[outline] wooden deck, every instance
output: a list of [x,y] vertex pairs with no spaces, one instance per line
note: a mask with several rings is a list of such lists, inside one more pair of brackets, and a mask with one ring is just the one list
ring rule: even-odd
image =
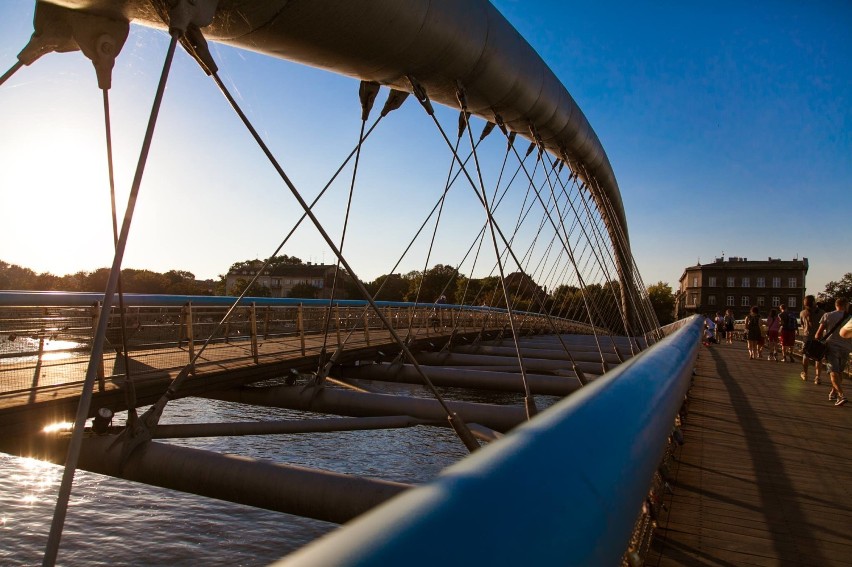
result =
[[[743,342],[702,348],[683,430],[685,442],[676,455],[670,492],[665,498],[654,543],[645,565],[674,566],[812,565],[817,566],[852,566],[852,403],[837,408],[828,399],[829,387],[826,372],[820,385],[813,384],[813,367],[808,382],[800,380],[801,364],[750,360]],[[852,382],[848,381],[847,396],[852,393]]]

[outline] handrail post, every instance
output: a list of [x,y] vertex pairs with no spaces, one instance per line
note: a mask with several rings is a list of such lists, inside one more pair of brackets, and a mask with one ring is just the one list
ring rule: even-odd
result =
[[190,373],[194,375],[195,373],[195,367],[193,362],[195,353],[194,344],[194,328],[192,306],[192,302],[187,302],[183,309],[183,313],[185,324],[185,330],[187,341],[187,346],[189,361]]
[[255,301],[250,303],[250,326],[251,348],[252,356],[255,364],[258,364],[258,345],[257,328],[256,305]]
[[364,332],[365,342],[366,346],[370,346],[371,342],[370,341],[369,322],[370,320],[369,311],[365,310],[363,314],[363,318]]
[[264,331],[263,335],[264,341],[268,339],[270,319],[271,306],[267,305],[265,309],[264,320]]
[[338,348],[342,348],[342,343],[341,330],[340,328],[341,324],[340,313],[338,304],[334,304],[334,315],[335,319],[336,335]]
[[[98,301],[93,304],[92,313],[92,334],[93,338],[97,334],[98,328],[98,323],[102,308],[102,303]],[[102,351],[98,362],[97,373],[98,387],[100,392],[105,392],[105,373],[103,357]]]
[[299,303],[297,314],[297,329],[299,334],[301,347],[301,355],[306,357],[305,335],[303,305],[302,303]]

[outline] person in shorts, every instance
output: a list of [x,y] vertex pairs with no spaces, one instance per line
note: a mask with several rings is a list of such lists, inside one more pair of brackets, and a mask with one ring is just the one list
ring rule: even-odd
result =
[[[820,321],[825,312],[817,306],[814,295],[807,295],[804,299],[804,308],[800,313],[801,324],[800,329],[803,343],[814,339]],[[802,356],[802,371],[799,375],[804,382],[808,379],[808,368],[810,359],[806,356]],[[815,384],[820,384],[821,366],[821,361],[814,361],[815,371]]]
[[726,335],[727,343],[729,344],[733,344],[733,338],[735,327],[735,319],[733,313],[731,309],[727,309],[725,313],[724,319],[724,323]]
[[836,400],[835,405],[840,407],[847,402],[842,387],[842,376],[852,349],[852,338],[846,338],[838,332],[849,322],[848,302],[846,298],[840,297],[835,300],[836,310],[823,315],[816,333],[816,338],[822,338],[823,334],[831,332],[839,322],[839,328],[826,339],[826,366],[829,372],[832,385],[828,400]]
[[790,363],[794,362],[793,353],[793,349],[795,345],[796,334],[798,327],[798,321],[795,313],[787,311],[786,306],[782,303],[780,306],[780,313],[779,317],[780,323],[780,332],[782,356],[782,360]]

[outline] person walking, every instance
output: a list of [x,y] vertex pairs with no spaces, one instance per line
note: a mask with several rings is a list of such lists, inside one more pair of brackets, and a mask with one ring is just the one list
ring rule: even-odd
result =
[[795,313],[789,312],[783,302],[780,306],[781,312],[779,316],[780,324],[780,331],[782,355],[783,362],[794,362],[793,353],[793,349],[795,345],[796,332],[799,326]]
[[767,360],[773,360],[778,361],[778,350],[779,334],[781,327],[781,321],[775,309],[771,309],[766,322],[768,346],[769,354],[768,352]]
[[727,344],[733,344],[733,337],[735,326],[735,321],[733,313],[731,309],[727,309],[725,313],[724,320],[724,325],[726,333],[726,340]]
[[761,348],[759,344],[763,339],[759,311],[757,306],[752,306],[750,313],[746,316],[744,324],[748,350],[750,359],[759,359]]
[[720,312],[716,312],[714,320],[715,325],[716,329],[716,336],[718,344],[724,344],[726,335],[726,330],[724,322],[724,318]]
[[[813,340],[822,317],[826,313],[817,306],[814,295],[807,295],[804,299],[804,308],[800,313],[801,326],[800,327],[803,344],[809,340]],[[800,374],[802,380],[806,381],[808,378],[809,357],[803,355],[802,360],[802,371]],[[821,383],[820,377],[821,373],[821,361],[814,361],[815,371],[815,376],[814,383],[818,385]]]
[[832,386],[829,396],[829,400],[836,400],[835,406],[843,406],[847,401],[842,388],[842,376],[850,354],[852,350],[852,338],[844,338],[841,334],[836,332],[838,328],[842,327],[847,323],[850,316],[848,312],[848,299],[840,297],[835,300],[835,311],[823,315],[815,336],[818,340],[823,337],[823,333],[828,333],[826,341],[826,366],[829,372]]

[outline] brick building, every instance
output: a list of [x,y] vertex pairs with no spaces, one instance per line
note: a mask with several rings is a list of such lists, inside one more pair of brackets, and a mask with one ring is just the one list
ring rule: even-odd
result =
[[679,281],[679,289],[676,295],[676,310],[679,318],[695,313],[709,313],[722,312],[730,308],[738,319],[743,318],[753,305],[758,306],[764,315],[772,308],[777,308],[782,302],[792,311],[798,313],[801,309],[805,291],[805,280],[808,269],[808,258],[789,260],[773,259],[750,261],[745,257],[716,258],[712,264],[700,264],[686,268]]

